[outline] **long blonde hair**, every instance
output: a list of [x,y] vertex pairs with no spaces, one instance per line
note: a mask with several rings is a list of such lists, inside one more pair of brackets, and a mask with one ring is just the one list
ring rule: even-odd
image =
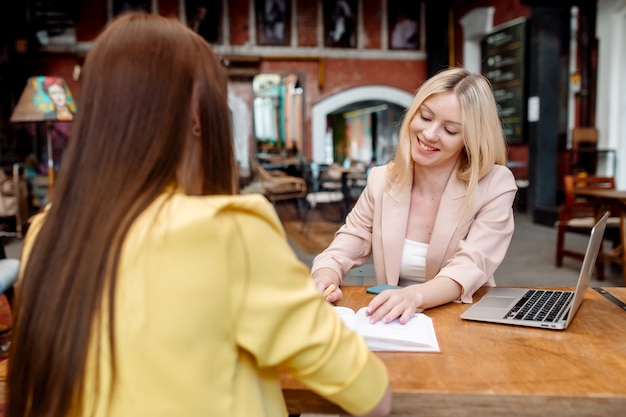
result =
[[462,133],[464,140],[464,148],[461,153],[460,167],[456,174],[458,178],[467,183],[468,208],[471,204],[471,200],[479,180],[487,174],[495,164],[504,165],[507,160],[507,148],[496,103],[490,83],[484,76],[470,72],[462,68],[451,68],[442,71],[427,80],[419,87],[411,104],[404,116],[399,135],[397,152],[389,170],[389,180],[394,183],[403,185],[410,184],[413,179],[413,161],[411,155],[411,146],[410,123],[425,100],[436,94],[453,93],[458,97],[461,106],[462,118]]

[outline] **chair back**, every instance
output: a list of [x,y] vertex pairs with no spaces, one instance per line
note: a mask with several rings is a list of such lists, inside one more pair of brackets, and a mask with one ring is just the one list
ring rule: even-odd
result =
[[615,189],[615,181],[614,177],[584,176],[564,175],[565,200],[563,209],[560,218],[564,220],[576,217],[595,216],[595,207],[593,203],[585,199],[576,196],[576,191],[582,189]]
[[593,147],[597,147],[598,137],[598,132],[597,128],[593,127],[575,127],[572,131],[572,149],[579,149],[583,143],[587,146],[591,145]]
[[261,184],[264,190],[265,196],[272,201],[288,199],[292,199],[303,198],[306,194],[307,190],[306,181],[302,178],[288,175],[281,171],[277,171],[274,175],[258,163],[253,163],[252,167],[255,173],[255,177]]
[[259,181],[264,182],[271,182],[272,180],[272,175],[263,167],[259,164],[254,163],[252,167],[253,167],[253,171],[256,176],[257,176]]

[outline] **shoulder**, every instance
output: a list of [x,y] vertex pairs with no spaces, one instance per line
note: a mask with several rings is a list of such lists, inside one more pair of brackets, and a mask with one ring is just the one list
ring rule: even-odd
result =
[[484,177],[479,180],[479,186],[486,186],[490,188],[496,188],[504,190],[517,190],[516,180],[513,174],[510,169],[503,165],[494,165],[488,173]]
[[182,217],[188,221],[194,218],[201,222],[232,219],[241,224],[250,225],[255,224],[268,226],[282,232],[282,224],[272,204],[262,194],[228,195],[198,196],[189,196],[182,194],[176,194],[168,204],[176,215]]
[[[42,211],[32,216],[29,220],[28,228],[25,234],[22,249],[22,259],[27,259],[32,249],[35,239],[39,232],[41,228],[49,208],[48,204]],[[26,264],[23,262],[22,267]]]
[[[517,187],[515,179],[511,171],[506,167],[502,165],[494,165],[483,177],[479,179],[475,192],[483,198],[490,199],[497,195],[504,194],[508,192],[517,192]],[[446,192],[454,199],[461,198],[467,196],[468,188],[468,183],[455,176],[451,176],[447,185]]]
[[386,188],[390,186],[389,177],[388,164],[384,165],[371,167],[368,174],[367,183],[369,187],[371,185],[378,189]]

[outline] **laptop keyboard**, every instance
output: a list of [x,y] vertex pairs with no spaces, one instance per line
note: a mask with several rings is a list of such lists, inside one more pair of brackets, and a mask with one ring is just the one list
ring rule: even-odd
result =
[[569,307],[569,303],[573,296],[573,292],[568,291],[546,290],[529,290],[511,310],[505,315],[504,319],[513,319],[544,322],[554,322],[560,318],[562,310]]

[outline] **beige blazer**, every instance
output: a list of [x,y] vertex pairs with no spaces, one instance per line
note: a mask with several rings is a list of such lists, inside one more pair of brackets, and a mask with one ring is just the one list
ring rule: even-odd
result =
[[[474,292],[484,285],[495,286],[493,274],[506,255],[514,230],[514,219],[512,207],[517,189],[514,177],[509,169],[501,165],[495,165],[488,174],[479,181],[473,204],[465,222],[461,218],[466,202],[467,185],[452,174],[442,196],[426,258],[426,279],[443,276],[453,279],[463,287],[461,301],[471,303]],[[398,284],[401,260],[408,219],[411,189],[409,185],[403,187],[388,183],[386,175],[387,166],[374,167],[368,176],[367,185],[329,247],[313,259],[312,272],[323,267],[331,268],[341,277],[347,276],[349,270],[367,262],[372,254],[377,283]]]

